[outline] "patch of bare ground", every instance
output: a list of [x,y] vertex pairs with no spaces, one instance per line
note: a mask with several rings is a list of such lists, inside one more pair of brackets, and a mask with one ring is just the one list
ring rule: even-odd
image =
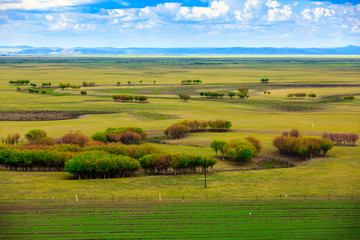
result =
[[18,112],[0,112],[0,121],[45,121],[60,120],[75,119],[83,115],[90,114],[101,114],[110,113],[108,112],[103,112],[81,111],[24,111]]

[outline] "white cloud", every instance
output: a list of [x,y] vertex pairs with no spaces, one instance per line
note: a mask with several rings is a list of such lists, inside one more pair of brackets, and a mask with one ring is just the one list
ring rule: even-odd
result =
[[19,1],[14,3],[12,0],[12,2],[0,3],[0,10],[18,9],[29,10],[38,10],[55,9],[61,7],[67,7],[79,5],[86,4],[94,2],[94,0],[21,0]]
[[217,18],[223,16],[227,14],[229,10],[229,6],[222,1],[214,1],[212,2],[211,2],[209,7],[181,7],[179,10],[175,19],[178,20],[188,20],[199,21]]
[[268,21],[272,22],[277,21],[285,21],[289,20],[292,14],[292,7],[291,9],[290,5],[284,5],[282,8],[281,6],[278,2],[269,0],[266,5],[270,8],[269,9],[267,12],[268,16]]

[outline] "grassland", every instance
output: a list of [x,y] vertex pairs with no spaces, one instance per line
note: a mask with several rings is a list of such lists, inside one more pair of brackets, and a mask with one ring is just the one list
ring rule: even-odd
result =
[[[31,57],[27,58],[6,57],[0,59],[0,112],[23,114],[30,111],[50,111],[75,112],[87,110],[87,114],[75,119],[52,121],[2,121],[0,125],[0,137],[5,137],[10,133],[18,132],[23,136],[29,129],[38,128],[45,129],[50,137],[60,137],[69,131],[78,130],[89,136],[110,127],[138,126],[146,130],[150,136],[162,136],[165,128],[173,123],[188,119],[208,120],[220,118],[230,120],[234,125],[229,133],[193,133],[180,140],[166,140],[164,144],[155,144],[165,152],[198,154],[215,158],[214,152],[208,147],[213,139],[224,140],[254,136],[260,140],[264,148],[259,156],[287,160],[272,147],[272,138],[283,131],[297,128],[306,136],[319,136],[324,132],[360,133],[360,59],[356,58],[145,58],[90,57],[66,58]],[[157,198],[159,193],[166,199],[194,199],[197,203],[209,198],[242,199],[274,200],[286,195],[293,200],[303,199],[304,195],[317,200],[335,196],[342,200],[360,197],[360,146],[335,146],[328,156],[307,161],[300,159],[290,159],[296,167],[243,171],[257,167],[254,162],[243,165],[221,160],[208,176],[208,188],[203,188],[204,179],[202,174],[178,176],[148,176],[142,173],[133,178],[115,179],[75,180],[70,174],[63,172],[20,172],[0,171],[1,201],[9,203],[16,199],[15,207],[27,203],[38,203],[39,198],[73,199],[76,194],[81,199],[97,198],[114,199]],[[202,209],[197,205],[187,205],[184,211],[189,214],[197,208],[200,217],[211,215],[213,222],[201,222],[197,216],[189,215],[185,219],[191,219],[178,231],[172,229],[177,222],[171,222],[164,212],[174,209],[174,219],[183,218],[175,210],[185,205],[141,206],[132,217],[140,218],[144,214],[140,211],[159,213],[163,218],[151,220],[146,231],[138,231],[127,213],[134,210],[130,206],[124,214],[120,208],[96,207],[91,214],[95,220],[88,222],[89,215],[85,206],[78,209],[57,207],[60,216],[52,216],[53,208],[38,211],[44,214],[44,219],[30,209],[11,214],[11,208],[1,206],[1,221],[6,223],[0,238],[32,238],[36,232],[55,238],[69,237],[80,238],[89,236],[91,227],[98,221],[107,221],[109,227],[96,226],[94,238],[103,234],[115,231],[114,235],[101,235],[115,237],[167,237],[160,234],[160,230],[182,238],[190,237],[199,222],[204,232],[215,226],[224,226],[223,222],[229,221],[226,236],[221,232],[213,232],[215,238],[234,238],[236,233],[251,238],[277,238],[289,238],[285,234],[290,227],[294,229],[290,238],[354,238],[359,237],[359,228],[351,228],[359,221],[358,202],[346,203],[342,202],[318,203],[314,202],[294,203],[288,208],[279,203],[260,202],[240,205],[207,205]],[[199,91],[221,91],[227,93],[243,86],[250,87],[250,98],[243,101],[229,98],[210,100],[199,96]],[[9,86],[9,80],[28,79],[39,85],[43,82],[52,82],[52,87],[47,94],[31,94],[24,91],[16,91],[16,86]],[[143,94],[149,96],[149,103],[128,103],[112,102],[112,94]],[[80,85],[84,81],[98,83],[95,87],[80,88],[89,94],[81,97],[78,90],[61,90],[56,88],[60,82]],[[232,219],[258,204],[265,210],[249,223],[248,214],[237,222]],[[286,94],[295,92],[317,93],[317,99],[287,99]],[[115,224],[123,217],[128,220],[126,230],[116,230]],[[204,82],[198,85],[180,85],[181,80],[200,79]],[[176,96],[181,93],[192,94],[192,100],[183,102]],[[74,214],[74,218],[62,229],[63,215]],[[356,96],[354,101],[343,101],[342,96],[352,94]],[[122,235],[116,231],[133,231],[139,235]],[[66,229],[73,229],[74,235],[59,234]],[[84,225],[82,229],[73,226],[76,221],[83,221]],[[262,77],[270,78],[270,84],[260,84]],[[106,218],[104,212],[114,213],[115,218]],[[20,235],[5,235],[5,229],[15,233]],[[27,210],[31,217],[20,219]],[[56,223],[54,230],[49,230],[51,222]],[[262,234],[250,235],[262,228]],[[157,229],[159,221],[166,222]],[[349,215],[347,206],[354,212]],[[268,225],[270,218],[275,222]],[[198,232],[197,238],[204,237]],[[152,230],[155,235],[147,235]],[[37,205],[33,209],[42,209]],[[271,91],[270,95],[262,92]]]
[[236,202],[161,204],[142,204],[120,205],[113,203],[95,208],[84,205],[56,206],[48,205],[24,206],[8,206],[6,211],[2,210],[0,223],[2,232],[0,238],[7,239],[67,239],[71,238],[82,239],[170,239],[202,239],[206,238],[217,239],[356,239],[360,237],[359,220],[359,205],[355,202],[338,202],[334,201],[320,202],[295,202],[289,201],[267,202],[240,202]]

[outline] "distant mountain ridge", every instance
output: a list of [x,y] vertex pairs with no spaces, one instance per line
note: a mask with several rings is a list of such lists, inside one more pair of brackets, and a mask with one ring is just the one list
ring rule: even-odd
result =
[[352,46],[352,45],[344,47],[328,48],[290,48],[286,47],[282,48],[266,47],[231,47],[217,48],[205,47],[183,48],[124,48],[102,47],[94,47],[90,48],[80,47],[69,48],[53,47],[34,47],[23,45],[25,46],[0,46],[0,53],[2,56],[7,55],[250,55],[254,54],[265,55],[360,55],[360,46]]

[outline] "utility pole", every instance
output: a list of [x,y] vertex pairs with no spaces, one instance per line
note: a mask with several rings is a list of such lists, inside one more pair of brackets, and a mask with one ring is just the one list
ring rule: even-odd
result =
[[206,170],[207,172],[206,164],[207,166],[206,162],[206,158],[205,157],[205,161],[204,172],[204,177],[205,175],[204,180],[204,188],[206,188]]

